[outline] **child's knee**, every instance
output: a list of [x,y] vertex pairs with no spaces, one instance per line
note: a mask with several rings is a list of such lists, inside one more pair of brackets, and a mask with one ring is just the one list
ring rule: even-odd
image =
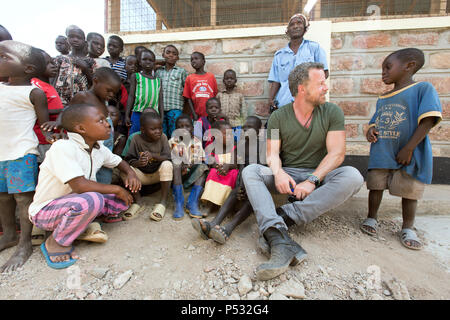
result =
[[79,195],[79,200],[77,201],[79,204],[79,211],[82,211],[96,213],[102,210],[104,210],[103,209],[105,205],[105,201],[104,197],[101,193],[95,192],[87,192]]
[[160,181],[172,181],[173,179],[173,166],[171,161],[170,161],[167,160],[162,162],[159,171],[160,177]]

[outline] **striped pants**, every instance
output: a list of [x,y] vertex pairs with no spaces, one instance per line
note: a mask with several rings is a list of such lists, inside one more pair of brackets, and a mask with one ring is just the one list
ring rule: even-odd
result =
[[32,217],[32,223],[39,228],[48,231],[53,231],[53,236],[57,243],[63,246],[70,246],[75,239],[79,236],[96,217],[103,216],[117,216],[121,212],[128,208],[123,201],[112,194],[102,194],[95,192],[88,192],[81,194],[72,194],[53,200]]

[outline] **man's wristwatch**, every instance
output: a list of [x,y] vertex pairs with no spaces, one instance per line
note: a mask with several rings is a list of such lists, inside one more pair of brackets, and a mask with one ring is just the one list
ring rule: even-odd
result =
[[320,183],[320,179],[316,176],[311,174],[309,175],[308,176],[307,181],[308,181],[314,184],[316,188],[319,187]]

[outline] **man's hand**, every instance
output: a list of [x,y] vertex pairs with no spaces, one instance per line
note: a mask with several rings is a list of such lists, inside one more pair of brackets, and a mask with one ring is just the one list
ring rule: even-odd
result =
[[376,129],[375,127],[370,127],[366,134],[366,139],[367,137],[368,142],[374,143],[377,142],[377,137],[379,133]]
[[294,179],[285,172],[284,170],[280,169],[278,173],[275,176],[275,186],[279,193],[284,194],[293,194],[292,189],[296,188],[296,183]]
[[413,154],[413,150],[411,150],[405,147],[403,147],[398,153],[396,157],[397,164],[398,163],[402,165],[409,165],[410,162]]
[[294,193],[295,197],[300,200],[303,200],[310,194],[314,191],[316,187],[315,186],[312,182],[308,181],[303,181],[296,186],[293,193]]

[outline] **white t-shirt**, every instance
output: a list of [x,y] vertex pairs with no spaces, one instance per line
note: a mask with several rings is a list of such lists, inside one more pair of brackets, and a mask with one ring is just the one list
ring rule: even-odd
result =
[[37,148],[39,143],[38,139],[33,129],[37,119],[36,112],[34,106],[30,100],[30,92],[37,87],[31,85],[27,86],[10,86],[0,82],[0,161],[4,161],[15,160],[23,157],[28,154],[33,154],[40,155]]
[[35,215],[50,202],[63,196],[73,193],[68,183],[72,179],[82,176],[89,180],[96,181],[96,173],[102,166],[113,168],[119,165],[122,160],[122,158],[114,154],[100,142],[93,148],[91,153],[88,152],[89,148],[80,134],[68,132],[69,140],[59,140],[53,144],[47,153],[44,161],[41,165],[38,179],[38,183],[32,203],[29,208],[29,213],[30,217]]

